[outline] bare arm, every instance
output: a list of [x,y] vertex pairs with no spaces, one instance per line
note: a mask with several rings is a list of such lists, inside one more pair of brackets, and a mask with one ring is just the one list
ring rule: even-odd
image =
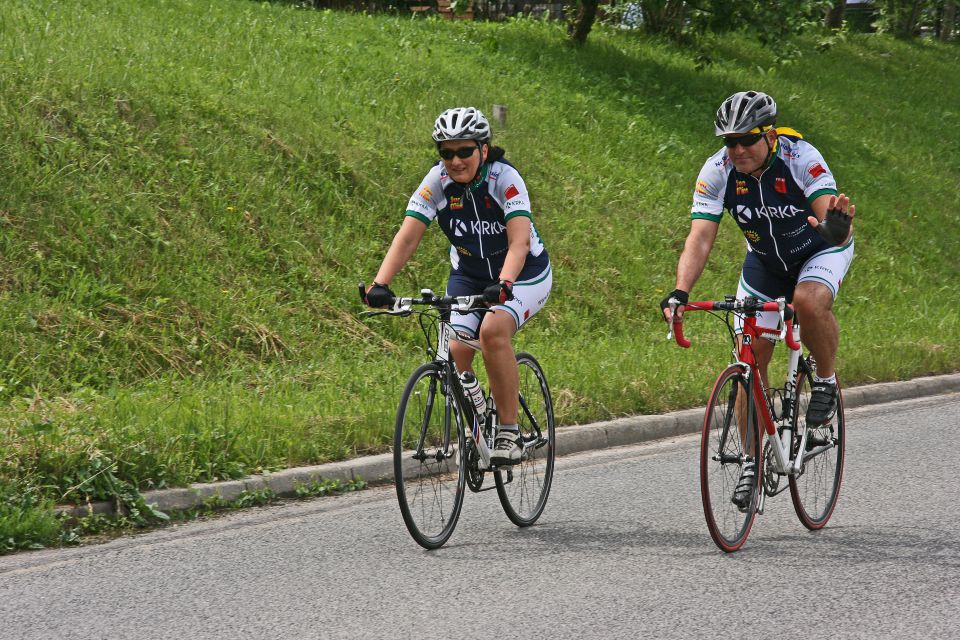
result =
[[408,215],[404,220],[379,268],[375,282],[382,285],[389,285],[392,280],[408,261],[419,246],[427,227],[422,221]]
[[[694,219],[691,223],[691,228],[678,264],[677,273],[676,288],[689,293],[701,275],[718,234],[719,224],[710,220],[700,219]],[[663,310],[665,319],[669,322],[673,317],[669,307]]]
[[694,219],[691,224],[691,229],[686,240],[685,245],[678,264],[676,287],[689,293],[702,273],[718,233],[719,226],[716,222],[700,219]]
[[507,221],[506,225],[508,244],[508,250],[498,279],[515,282],[522,270],[530,250],[531,223],[529,218],[519,215]]

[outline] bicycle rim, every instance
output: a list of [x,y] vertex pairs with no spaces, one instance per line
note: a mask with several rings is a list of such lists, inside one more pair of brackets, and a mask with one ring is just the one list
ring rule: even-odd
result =
[[[842,481],[845,450],[845,421],[842,392],[838,385],[838,405],[835,417],[827,424],[808,430],[805,456],[810,456],[805,460],[800,474],[789,478],[790,493],[796,513],[802,524],[812,530],[822,529],[831,517],[837,502]],[[793,418],[794,434],[798,433],[797,427],[804,424],[812,386],[812,373],[805,360],[801,362],[797,377],[797,402]],[[795,435],[794,449],[799,446],[799,439]]]
[[520,463],[497,469],[494,474],[495,483],[502,507],[508,517],[515,525],[523,527],[532,525],[541,515],[545,507],[552,483],[555,453],[555,430],[552,400],[545,376],[539,364],[532,355],[525,353],[518,354],[520,405],[518,423],[524,443],[524,453]]
[[[744,377],[745,369],[739,365],[732,365],[722,372],[715,383],[705,414],[701,441],[700,480],[704,514],[710,535],[719,548],[726,552],[733,552],[740,548],[746,540],[756,516],[757,501],[762,484],[759,475],[763,468],[759,434],[757,427],[748,428],[750,412],[755,415],[752,396]],[[748,455],[756,458],[757,482],[747,510],[741,511],[732,501],[735,489],[739,481],[742,466]]]
[[464,436],[456,421],[456,405],[448,401],[441,366],[429,363],[418,368],[411,376],[404,389],[398,409],[393,447],[395,482],[398,500],[405,525],[416,542],[427,549],[439,548],[448,540],[455,527],[463,501],[465,481]]

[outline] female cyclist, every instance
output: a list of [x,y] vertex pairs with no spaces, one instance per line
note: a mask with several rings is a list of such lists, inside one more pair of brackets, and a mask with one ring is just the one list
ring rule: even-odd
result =
[[[479,341],[500,422],[491,458],[494,464],[519,463],[522,453],[517,423],[519,375],[511,338],[546,303],[552,284],[552,272],[548,254],[533,224],[529,197],[523,180],[515,168],[503,158],[505,150],[491,146],[491,127],[481,112],[471,106],[448,109],[437,118],[432,135],[441,159],[426,175],[410,199],[402,223],[365,298],[369,307],[385,307],[394,296],[388,285],[411,257],[434,218],[451,243],[450,255],[451,269],[446,289],[447,296],[482,295],[494,312],[455,316],[452,323],[460,337]],[[460,373],[472,372],[473,349],[455,340],[449,348]]]

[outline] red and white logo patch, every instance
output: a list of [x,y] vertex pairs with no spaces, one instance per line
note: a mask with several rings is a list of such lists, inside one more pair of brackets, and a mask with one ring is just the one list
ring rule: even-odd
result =
[[815,163],[809,170],[810,175],[815,178],[821,175],[827,171],[820,163]]
[[513,183],[505,190],[505,197],[507,201],[519,195],[519,191]]
[[774,187],[776,192],[783,194],[787,194],[787,187],[785,179],[786,178],[780,177],[775,178],[775,183]]

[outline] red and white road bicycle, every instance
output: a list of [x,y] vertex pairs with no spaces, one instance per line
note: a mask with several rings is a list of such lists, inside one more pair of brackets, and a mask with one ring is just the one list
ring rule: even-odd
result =
[[[811,356],[801,357],[800,326],[794,322],[794,309],[781,298],[772,302],[764,302],[752,297],[737,299],[729,295],[724,301],[691,302],[683,306],[683,315],[696,311],[706,311],[726,322],[733,345],[733,360],[716,379],[705,414],[701,440],[700,479],[703,508],[710,535],[724,552],[736,551],[744,544],[757,514],[763,514],[765,498],[776,495],[788,487],[798,518],[808,529],[815,530],[824,527],[834,511],[842,482],[845,442],[845,419],[841,391],[836,416],[825,424],[808,425],[805,419],[816,364]],[[758,338],[786,342],[790,348],[787,375],[783,387],[768,388],[761,379],[752,346]],[[735,495],[744,467],[754,464],[757,476],[748,497]],[[756,314],[762,311],[777,311],[780,316],[780,328],[772,330],[757,326]],[[673,319],[672,332],[679,346],[689,347],[691,343],[683,337],[682,317]],[[737,332],[734,321],[738,316],[742,322],[742,333]]]

